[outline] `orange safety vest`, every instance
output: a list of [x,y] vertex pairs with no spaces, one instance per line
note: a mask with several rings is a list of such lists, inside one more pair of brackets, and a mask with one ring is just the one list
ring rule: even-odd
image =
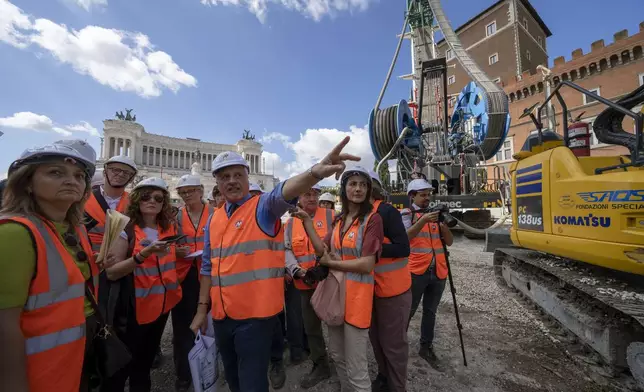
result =
[[[289,218],[285,226],[285,240],[290,246],[299,266],[304,269],[308,269],[314,267],[316,258],[314,248],[304,228],[302,221],[296,218]],[[318,236],[322,239],[326,236],[327,232],[331,230],[334,217],[334,211],[318,207],[313,218],[313,225]],[[292,279],[297,289],[304,290],[310,290],[317,288],[317,283],[313,286],[306,285],[301,279]]]
[[[176,244],[183,246],[190,246],[192,253],[204,249],[204,231],[208,218],[214,211],[213,207],[208,204],[204,204],[196,229],[188,213],[187,208],[181,207],[177,216],[177,230],[178,234],[188,236]],[[181,283],[184,280],[188,273],[196,258],[199,272],[201,268],[201,256],[189,259],[177,258],[177,275]]]
[[212,284],[211,291],[212,315],[214,319],[221,320],[227,317],[236,320],[242,320],[256,318],[268,318],[276,315],[284,309],[284,273],[285,269],[284,232],[282,227],[274,238],[263,232],[257,222],[256,215],[259,197],[252,197],[244,203],[228,218],[225,208],[220,208],[215,211],[209,226],[209,239],[211,247],[211,274]]
[[[374,272],[368,274],[364,274],[352,272],[346,272],[345,279],[345,322],[357,328],[365,329],[370,327],[373,303],[374,289]],[[332,234],[330,242],[332,251],[340,256],[342,260],[350,260],[362,257],[362,248],[365,230],[369,221],[375,212],[373,211],[363,218],[359,223],[357,218],[343,236],[341,236],[342,220],[336,221]]]
[[[182,291],[177,278],[175,248],[171,245],[169,252],[162,256],[152,255],[146,258],[142,264],[138,264],[134,270],[135,302],[137,323],[141,325],[153,322],[162,315],[168,313],[180,300],[182,296]],[[137,254],[150,244],[143,230],[138,225],[134,225],[135,241],[133,254]],[[158,226],[158,239],[176,234],[172,226],[165,232]]]
[[[95,226],[89,230],[88,234],[91,242],[93,252],[98,254],[103,239],[106,220],[106,211],[102,208],[93,191],[92,191],[85,205],[85,212],[98,223]],[[128,193],[124,192],[117,206],[116,211],[123,213],[126,211],[129,201]]]
[[86,335],[84,310],[85,282],[82,274],[57,233],[49,224],[37,218],[15,215],[5,215],[0,217],[0,224],[12,221],[24,226],[31,232],[36,252],[36,264],[35,275],[30,283],[27,301],[20,316],[20,327],[25,340],[25,350],[29,391],[34,392],[56,391],[67,392],[75,392],[79,390],[84,357]]
[[[411,277],[408,265],[408,258],[380,258],[374,269],[375,281],[375,295],[378,297],[391,297],[399,295],[407,291],[411,286]],[[377,199],[373,205],[373,211],[376,212],[382,201]],[[384,237],[384,244],[392,244],[388,237]]]
[[[430,222],[422,228],[420,232],[414,238],[410,240],[410,245],[409,268],[410,272],[416,275],[421,275],[425,273],[434,259],[436,262],[436,274],[439,279],[445,279],[447,276],[447,265],[438,222]],[[416,219],[420,218],[421,214],[417,214]]]

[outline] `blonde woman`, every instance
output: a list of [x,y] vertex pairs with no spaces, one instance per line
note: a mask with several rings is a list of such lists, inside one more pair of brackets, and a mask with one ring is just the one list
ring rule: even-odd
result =
[[76,392],[80,389],[84,357],[96,330],[96,322],[91,305],[86,297],[86,286],[96,295],[98,268],[92,258],[91,248],[82,221],[84,205],[95,169],[95,151],[86,143],[79,140],[68,140],[26,150],[10,167],[8,179],[3,197],[3,208],[0,212],[0,329],[0,390],[16,392],[37,392],[46,391]]

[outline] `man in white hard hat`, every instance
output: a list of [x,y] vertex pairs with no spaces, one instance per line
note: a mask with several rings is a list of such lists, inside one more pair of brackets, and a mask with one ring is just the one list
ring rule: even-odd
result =
[[85,206],[85,212],[87,220],[86,227],[92,246],[94,252],[99,252],[103,237],[106,215],[106,210],[111,209],[125,214],[128,203],[127,191],[125,193],[125,188],[134,178],[137,172],[137,168],[132,158],[125,156],[114,156],[106,161],[103,172],[104,183],[93,187],[92,192]]
[[[317,282],[310,279],[311,275],[306,272],[316,266],[315,252],[304,226],[311,225],[321,241],[331,230],[335,211],[318,206],[318,201],[322,188],[318,185],[314,185],[310,190],[300,195],[298,199],[298,210],[286,221],[285,229],[286,264],[289,274],[293,279],[292,283],[287,286],[286,299],[288,333],[290,347],[295,346],[296,350],[291,348],[291,361],[298,363],[304,360],[303,353],[307,346],[300,341],[304,334],[310,353],[310,358],[313,363],[312,370],[299,382],[302,388],[308,389],[331,377],[330,365],[322,330],[322,324],[311,304],[311,298],[317,286]],[[302,334],[302,323],[306,333]]]
[[426,180],[421,178],[413,180],[408,184],[407,193],[411,201],[411,210],[405,209],[401,212],[410,242],[411,250],[409,258],[409,267],[412,279],[412,301],[409,321],[414,316],[422,298],[423,306],[419,356],[424,359],[433,367],[438,370],[443,369],[433,349],[433,343],[436,312],[445,287],[447,272],[445,246],[452,246],[453,238],[451,231],[443,222],[439,222],[439,212],[423,212],[429,207],[433,186]]
[[199,272],[201,264],[201,254],[189,258],[185,256],[203,250],[204,244],[204,230],[208,218],[215,209],[202,201],[204,190],[199,176],[193,175],[183,175],[177,183],[176,190],[185,205],[179,208],[177,216],[177,234],[188,236],[178,242],[176,250],[177,258],[177,276],[181,284],[183,295],[181,300],[172,311],[174,362],[177,379],[175,383],[175,391],[188,391],[192,381],[188,358],[189,353],[194,345],[194,335],[190,329],[190,325],[196,313],[199,294]]
[[381,257],[374,270],[375,286],[372,319],[369,335],[378,367],[378,373],[376,378],[372,383],[372,392],[405,392],[407,388],[407,367],[409,356],[409,351],[407,335],[407,326],[412,300],[410,272],[408,266],[408,257],[410,253],[410,245],[408,236],[399,211],[390,204],[384,201],[385,196],[380,177],[375,171],[371,170],[370,174],[373,184],[371,201],[377,213],[381,216],[383,223],[384,241],[382,245]]
[[269,392],[268,375],[272,335],[279,322],[277,316],[283,310],[284,300],[284,235],[280,217],[295,206],[297,197],[321,180],[335,174],[338,178],[345,167],[344,161],[361,159],[341,152],[349,141],[348,136],[340,143],[320,162],[305,172],[277,185],[271,192],[252,198],[249,193],[249,165],[243,157],[233,152],[225,152],[217,156],[211,165],[219,188],[226,200],[224,207],[217,210],[209,219],[206,229],[200,294],[197,313],[192,325],[193,331],[207,328],[208,308],[211,304],[215,333],[225,370],[226,379],[232,392],[246,391]]
[[330,193],[326,192],[319,196],[319,207],[334,210],[335,208],[335,204],[336,200],[335,196]]

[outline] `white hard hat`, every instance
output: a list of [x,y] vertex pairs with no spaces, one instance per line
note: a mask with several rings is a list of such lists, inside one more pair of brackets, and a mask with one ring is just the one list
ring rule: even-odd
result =
[[372,179],[378,183],[378,185],[382,186],[382,183],[380,179],[379,174],[374,171],[375,170],[370,170],[369,173]]
[[160,189],[164,191],[167,191],[168,187],[165,181],[162,179],[158,177],[152,177],[145,179],[136,184],[133,189],[134,190],[145,187],[152,187]]
[[262,192],[264,192],[263,191],[259,185],[253,182],[250,182],[249,185],[249,192],[257,191]]
[[9,174],[24,165],[34,163],[43,163],[54,157],[63,158],[70,158],[81,164],[90,178],[94,176],[95,170],[96,153],[93,148],[88,144],[81,140],[65,140],[42,146],[28,149],[23,152],[20,157],[11,164],[8,171]]
[[415,191],[419,191],[429,189],[433,189],[433,187],[427,180],[423,179],[416,179],[409,182],[409,183],[407,187],[407,194],[409,195],[410,192]]
[[249,171],[249,164],[240,154],[233,152],[228,151],[220,154],[216,156],[212,163],[212,172],[213,176],[217,171],[226,167],[238,165],[244,166]]
[[341,183],[345,183],[346,179],[353,175],[358,174],[362,175],[366,178],[371,182],[371,176],[368,170],[361,166],[355,166],[351,168],[347,168],[343,173],[341,177]]
[[318,184],[316,184],[312,186],[311,189],[318,190],[316,191],[320,192],[322,191],[322,187]]
[[324,201],[335,203],[335,198],[331,193],[325,192],[327,193],[323,193],[319,198],[319,202]]
[[105,162],[105,166],[111,163],[120,163],[126,165],[130,167],[136,172],[138,171],[137,167],[133,159],[127,156],[122,155],[118,155],[112,157]]
[[91,185],[91,186],[104,185],[104,180],[103,171],[101,170],[97,170],[92,178]]
[[200,176],[190,175],[183,175],[178,181],[176,186],[176,190],[182,187],[193,186],[201,186]]

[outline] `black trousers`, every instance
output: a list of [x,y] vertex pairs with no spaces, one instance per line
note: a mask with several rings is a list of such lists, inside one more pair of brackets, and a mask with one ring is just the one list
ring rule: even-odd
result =
[[128,329],[125,335],[121,337],[130,350],[132,355],[132,360],[129,365],[120,371],[108,380],[104,381],[101,387],[101,392],[124,392],[125,384],[129,377],[129,392],[151,392],[151,380],[150,375],[151,367],[163,334],[164,328],[170,313],[166,313],[152,323],[140,325],[135,323],[128,325]]
[[289,346],[290,356],[293,357],[304,355],[304,351],[309,351],[308,341],[304,327],[301,303],[301,297],[302,295],[299,289],[297,289],[293,283],[288,283],[286,286],[285,298],[286,302],[286,336]]
[[189,366],[188,355],[194,344],[195,335],[190,329],[190,325],[196,313],[198,303],[200,286],[199,285],[199,274],[194,264],[189,270],[187,275],[181,284],[182,290],[182,300],[171,310],[171,315],[173,331],[173,353],[176,376],[180,381],[191,381],[191,374]]

